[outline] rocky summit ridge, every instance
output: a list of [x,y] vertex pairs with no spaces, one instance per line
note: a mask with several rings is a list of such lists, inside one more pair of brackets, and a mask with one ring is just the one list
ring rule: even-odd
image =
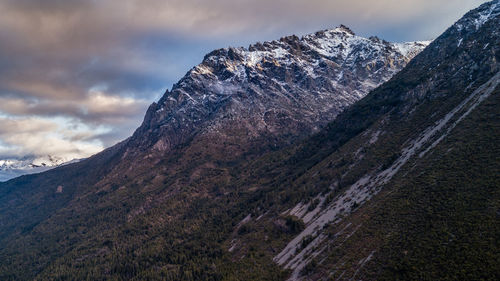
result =
[[288,143],[316,131],[330,121],[344,108],[365,96],[372,89],[388,80],[429,44],[429,42],[390,43],[376,37],[364,38],[356,35],[348,28],[343,25],[334,29],[326,30],[300,37],[292,35],[273,41],[253,44],[246,48],[226,48],[216,50],[206,55],[201,63],[193,68],[156,103],[152,104],[148,110],[144,122],[131,139],[131,147],[152,147],[156,150],[168,151],[197,135],[216,135],[220,138],[230,139],[235,136],[243,134],[246,139],[279,138],[278,142]]

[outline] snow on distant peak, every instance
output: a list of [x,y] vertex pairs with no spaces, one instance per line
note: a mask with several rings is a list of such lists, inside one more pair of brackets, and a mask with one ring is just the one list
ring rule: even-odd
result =
[[363,58],[373,57],[377,54],[383,53],[390,45],[404,57],[408,58],[408,60],[412,58],[428,45],[431,41],[424,41],[400,43],[391,43],[380,39],[376,37],[365,38],[356,35],[352,30],[342,24],[339,28],[328,30],[305,36],[304,39],[309,46],[323,56],[332,58],[335,57],[343,59],[346,63],[358,61],[357,57]]
[[77,162],[81,159],[66,159],[66,158],[47,155],[48,156],[34,157],[27,157],[19,159],[0,159],[0,182],[8,180],[22,175],[42,172],[59,166]]
[[[324,33],[331,36],[334,35],[344,34],[348,36],[355,36],[356,34],[348,27],[344,25],[340,25],[340,26],[335,28],[323,31],[323,33]],[[322,32],[317,32],[316,35],[321,33]]]
[[62,157],[60,157],[48,155],[48,156],[34,158],[31,165],[38,166],[57,166],[62,164],[71,160],[72,159],[66,159]]
[[415,54],[420,52],[423,48],[427,47],[432,41],[417,41],[413,42],[395,43],[394,42],[394,47],[404,56],[415,55]]
[[[391,43],[375,37],[366,38],[358,36],[348,27],[341,25],[338,27],[320,31],[306,35],[301,38],[293,35],[276,40],[252,45],[248,48],[228,48],[217,50],[207,55],[201,65],[194,67],[191,73],[195,75],[209,75],[214,74],[213,69],[223,64],[225,69],[237,76],[245,74],[245,67],[261,69],[264,64],[285,65],[296,63],[300,65],[307,64],[307,68],[314,66],[324,59],[333,60],[340,65],[349,66],[357,65],[361,61],[365,61],[365,65],[377,60],[393,50],[408,61],[426,47],[430,42],[426,41],[399,43]],[[310,55],[310,50],[320,56]]]

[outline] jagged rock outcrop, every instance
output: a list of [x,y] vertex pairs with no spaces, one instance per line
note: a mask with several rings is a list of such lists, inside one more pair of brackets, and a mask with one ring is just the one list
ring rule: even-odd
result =
[[426,46],[429,42],[391,43],[372,37],[368,39],[357,36],[347,27],[341,26],[335,29],[322,31],[302,37],[290,36],[274,41],[254,44],[247,48],[228,48],[216,50],[206,55],[202,63],[192,69],[157,102],[150,106],[143,123],[130,140],[130,151],[140,147],[144,149],[152,148],[162,151],[168,151],[198,135],[213,135],[217,138],[235,141],[258,139],[261,146],[264,139],[287,143],[316,131],[334,118],[341,110],[363,97],[371,90],[392,77]]

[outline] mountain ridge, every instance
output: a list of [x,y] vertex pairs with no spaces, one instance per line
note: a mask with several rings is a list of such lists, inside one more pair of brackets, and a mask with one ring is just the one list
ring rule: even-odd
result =
[[6,159],[0,160],[0,182],[6,181],[19,176],[27,174],[38,173],[43,172],[56,167],[73,163],[75,163],[82,160],[80,159],[67,159],[55,156],[48,155],[41,157],[24,157],[20,159]]
[[[500,17],[495,16],[494,0],[467,14],[459,21],[471,24],[460,30],[452,26],[390,79],[344,110],[313,135],[276,149],[264,149],[250,157],[235,156],[233,146],[246,144],[237,138],[217,143],[217,137],[187,134],[156,147],[158,140],[168,132],[189,132],[174,126],[162,130],[162,121],[196,119],[198,111],[170,119],[157,103],[152,106],[134,137],[87,160],[40,175],[22,177],[0,185],[0,246],[0,278],[5,279],[86,279],[239,280],[410,279],[494,279],[499,273],[494,264],[498,258],[498,212],[500,205],[498,162],[500,129],[498,114],[499,99]],[[174,110],[193,101],[180,91],[164,95],[166,103],[171,96]],[[238,79],[237,73],[248,74],[221,67],[220,77]],[[241,60],[237,51],[228,49],[225,55]],[[487,19],[476,29],[475,19],[488,14]],[[215,70],[198,70],[196,75],[211,75]],[[276,66],[272,61],[268,65],[271,72]],[[248,130],[233,131],[235,136]],[[345,29],[344,36],[354,36]]]
[[[269,113],[269,119],[276,118],[270,109],[278,102],[284,115],[294,118],[298,126],[312,127],[314,132],[318,130],[317,126],[324,124],[333,118],[342,108],[365,95],[368,91],[389,78],[411,59],[420,50],[424,48],[426,43],[406,43],[409,50],[403,55],[399,44],[394,44],[375,39],[367,39],[356,36],[347,27],[340,27],[335,29],[322,31],[299,38],[295,36],[282,37],[280,40],[254,44],[247,48],[228,48],[216,50],[206,55],[202,63],[192,69],[157,102],[152,104],[142,125],[138,130],[141,134],[155,126],[168,126],[165,121],[173,123],[172,133],[183,135],[185,131],[189,132],[200,126],[199,121],[204,121],[208,118],[230,119],[230,116],[220,116],[219,108],[224,108],[223,113],[251,110],[244,119],[251,119],[250,114],[261,115],[259,119],[252,120],[244,128],[258,137],[260,131],[275,131],[281,129],[280,134],[287,128],[279,128],[279,120],[266,122],[264,115]],[[164,143],[153,144],[158,148],[165,148],[182,142],[182,140],[173,139]],[[201,125],[208,130],[213,127],[225,126],[216,122],[217,124]],[[306,121],[299,122],[297,112],[304,116]],[[348,76],[348,72],[357,72],[359,77]],[[367,67],[374,67],[380,72],[363,69]],[[360,71],[375,73],[372,78]],[[312,108],[319,110],[322,114],[311,112]],[[268,91],[279,97],[269,97]],[[339,100],[337,105],[330,102]],[[328,96],[339,96],[332,98]]]
[[[376,37],[366,38],[357,36],[347,27],[342,25],[336,28],[324,30],[301,37],[287,36],[277,40],[254,44],[246,48],[223,48],[208,53],[200,64],[194,67],[159,100],[151,105],[137,134],[124,142],[130,142],[128,154],[137,147],[145,146],[142,142],[156,140],[140,149],[152,149],[151,154],[163,153],[188,141],[198,133],[216,135],[230,127],[241,127],[228,137],[232,143],[242,142],[233,135],[250,132],[246,137],[253,140],[250,146],[259,147],[264,140],[272,138],[277,139],[268,145],[274,150],[317,131],[347,106],[365,95],[371,89],[390,78],[430,42],[389,43]],[[5,180],[28,173],[41,172],[47,168],[23,169],[5,170]],[[234,153],[243,154],[249,149],[239,149]],[[242,121],[224,125],[234,119]],[[145,135],[149,129],[157,132]],[[211,134],[210,130],[219,130]]]

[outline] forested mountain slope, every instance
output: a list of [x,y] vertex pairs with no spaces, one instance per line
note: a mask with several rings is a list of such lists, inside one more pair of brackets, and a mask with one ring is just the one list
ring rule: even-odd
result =
[[[316,134],[301,141],[293,136],[302,132],[289,124],[315,124],[306,118],[301,122],[283,123],[271,118],[268,124],[286,124],[292,137],[258,138],[273,135],[272,125],[242,140],[241,133],[258,127],[254,121],[244,122],[233,133],[213,134],[220,128],[232,128],[234,114],[220,118],[240,106],[234,97],[223,110],[205,105],[191,111],[182,109],[188,104],[211,103],[210,96],[192,100],[180,90],[169,99],[170,93],[148,111],[144,123],[132,138],[90,159],[38,175],[18,178],[0,186],[1,219],[0,254],[0,279],[185,280],[240,280],[457,279],[498,279],[500,207],[500,148],[498,142],[500,131],[499,105],[500,99],[500,6],[497,0],[485,4],[465,15],[389,80],[343,111]],[[195,69],[185,77],[197,72],[210,76],[217,68]],[[225,50],[239,60],[242,51]],[[224,64],[232,70],[240,67],[225,60]],[[233,79],[250,75],[236,71]],[[160,110],[171,101],[168,111]],[[278,145],[268,146],[272,138]],[[304,136],[315,130],[302,131]],[[259,150],[259,143],[268,148]]]

